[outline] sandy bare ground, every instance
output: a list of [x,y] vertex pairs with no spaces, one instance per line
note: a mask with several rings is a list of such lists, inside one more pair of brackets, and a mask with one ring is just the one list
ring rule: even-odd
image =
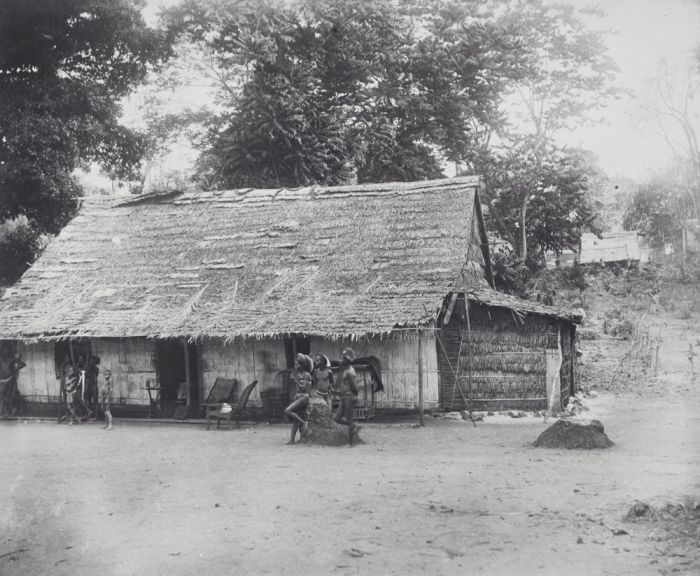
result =
[[[230,432],[171,426],[118,425],[113,432],[104,432],[96,425],[70,426],[45,423],[2,423],[0,511],[0,575],[72,574],[143,575],[236,574],[625,574],[700,573],[700,552],[691,545],[671,548],[654,524],[624,522],[623,515],[635,500],[663,503],[700,493],[700,460],[696,441],[700,436],[700,403],[695,393],[690,399],[659,397],[645,399],[605,396],[592,401],[592,414],[602,419],[616,447],[598,452],[548,451],[527,446],[546,427],[540,418],[486,421],[475,428],[463,421],[429,420],[425,429],[366,426],[363,433],[368,445],[339,449],[286,445],[287,427],[262,425]],[[629,534],[612,535],[620,527]]]

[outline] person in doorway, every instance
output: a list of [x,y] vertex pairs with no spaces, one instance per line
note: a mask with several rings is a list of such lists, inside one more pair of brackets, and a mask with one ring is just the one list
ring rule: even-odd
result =
[[314,369],[312,373],[312,381],[314,390],[319,396],[325,400],[332,411],[332,397],[334,381],[334,377],[330,367],[330,360],[324,355],[319,353],[315,355],[314,365]]
[[336,387],[336,391],[340,398],[340,404],[334,418],[337,423],[348,425],[349,437],[349,442],[352,446],[354,436],[356,436],[360,427],[353,420],[353,410],[357,400],[358,389],[357,386],[357,375],[355,370],[352,365],[354,358],[354,352],[351,348],[347,348],[342,351],[340,366],[341,366]]
[[294,445],[297,431],[300,430],[302,439],[308,429],[308,419],[309,397],[312,391],[312,379],[311,372],[313,365],[313,360],[308,356],[304,354],[297,354],[295,360],[295,366],[291,377],[295,387],[295,396],[293,401],[285,410],[286,415],[292,420],[292,424],[291,437],[287,444]]
[[70,417],[70,425],[73,425],[76,421],[79,425],[81,421],[76,410],[77,398],[79,383],[79,378],[74,365],[68,360],[69,361],[62,366],[62,385],[64,390],[65,404],[67,410]]
[[98,389],[98,382],[99,370],[98,365],[100,362],[99,356],[91,355],[88,359],[87,365],[85,371],[85,402],[88,408],[88,419],[96,419],[97,415],[99,402]]
[[15,403],[19,393],[17,389],[17,380],[19,372],[26,364],[22,361],[20,352],[13,354],[7,350],[0,361],[0,417],[13,416],[16,411]]
[[112,425],[111,402],[113,391],[113,384],[111,378],[111,370],[105,369],[103,376],[103,380],[100,392],[102,407],[105,417],[106,424],[102,429],[109,430],[113,430]]
[[78,360],[76,364],[76,372],[78,380],[78,384],[76,389],[75,402],[75,407],[78,414],[80,415],[81,421],[89,418],[90,409],[87,400],[87,385],[86,381],[87,365],[85,358],[82,354],[78,356]]

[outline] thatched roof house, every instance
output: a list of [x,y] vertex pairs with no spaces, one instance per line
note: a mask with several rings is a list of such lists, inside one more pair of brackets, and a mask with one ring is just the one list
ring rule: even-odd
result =
[[[386,387],[383,404],[389,407],[415,407],[417,380],[425,379],[428,406],[440,404],[438,389],[463,376],[439,364],[440,336],[446,322],[459,327],[457,307],[505,311],[509,318],[538,318],[550,326],[564,326],[573,334],[574,315],[505,296],[493,290],[490,258],[478,195],[479,179],[471,177],[424,182],[289,189],[175,193],[112,201],[86,199],[78,216],[63,230],[29,271],[0,299],[0,339],[22,342],[30,361],[23,374],[23,392],[40,400],[56,398],[55,365],[73,345],[83,354],[97,353],[122,382],[119,396],[124,404],[146,402],[145,383],[160,384],[165,396],[175,396],[182,380],[187,380],[187,401],[194,406],[205,397],[216,376],[238,376],[244,381],[259,379],[263,394],[296,350],[322,351],[334,357],[341,346],[352,340],[360,355],[371,356],[381,362]],[[417,374],[415,344],[425,338],[423,374]]]

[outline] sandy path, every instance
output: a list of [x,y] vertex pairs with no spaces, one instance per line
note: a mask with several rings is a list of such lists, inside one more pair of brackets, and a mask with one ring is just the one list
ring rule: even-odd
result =
[[[659,557],[659,549],[643,526],[625,524],[621,517],[635,499],[664,502],[687,494],[700,495],[700,460],[696,440],[700,435],[700,402],[695,394],[688,405],[676,398],[602,397],[593,402],[591,415],[600,417],[617,446],[605,452],[574,452],[534,449],[527,445],[546,427],[540,418],[488,422],[475,428],[466,422],[429,419],[426,429],[365,427],[366,446],[340,449],[285,446],[287,427],[262,425],[239,431],[210,431],[173,426],[119,425],[109,434],[92,425],[73,427],[34,423],[0,424],[3,491],[0,505],[0,574],[8,575],[249,574],[608,574],[641,576],[675,568],[688,575],[700,569],[700,559]],[[629,535],[613,536],[610,528],[625,527]],[[611,410],[621,402],[622,410],[613,420]]]

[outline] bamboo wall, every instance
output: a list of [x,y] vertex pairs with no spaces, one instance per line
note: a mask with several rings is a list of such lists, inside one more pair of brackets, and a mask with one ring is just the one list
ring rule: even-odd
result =
[[[154,360],[154,341],[141,338],[127,339],[90,339],[90,352],[100,357],[101,362],[99,366],[101,376],[105,369],[111,369],[114,388],[113,403],[119,405],[148,405],[147,391],[143,389],[149,381],[151,386],[156,386],[156,374]],[[60,383],[58,379],[58,370],[55,364],[55,344],[50,341],[31,344],[18,343],[18,349],[22,354],[26,367],[20,371],[18,382],[19,391],[27,400],[37,402],[58,402],[60,398]]]
[[57,378],[54,359],[54,343],[40,342],[35,344],[18,343],[17,350],[22,354],[22,358],[26,365],[19,373],[18,382],[18,388],[20,392],[27,400],[37,402],[58,402],[60,397],[60,384]]
[[[278,372],[287,368],[284,340],[265,340],[225,344],[220,341],[207,341],[201,344],[202,389],[205,400],[217,377],[237,377],[245,385],[257,379],[258,385],[250,398],[251,405],[262,405],[264,395],[279,393],[282,382],[277,376]],[[418,340],[399,338],[370,338],[357,341],[332,341],[314,336],[310,340],[311,355],[323,353],[333,360],[339,359],[341,350],[348,346],[352,347],[357,357],[375,356],[380,362],[384,391],[374,396],[377,408],[418,408]],[[424,404],[426,408],[438,407],[438,373],[433,334],[423,340]]]
[[[418,408],[418,338],[374,337],[355,341],[330,341],[318,338],[311,338],[311,354],[319,352],[325,354],[332,360],[339,359],[341,351],[348,345],[354,350],[356,357],[375,356],[380,362],[384,391],[375,395],[375,404],[377,408],[391,408],[414,409]],[[424,332],[422,344],[422,365],[423,371],[424,405],[426,409],[437,408],[439,403],[438,386],[439,375],[434,334],[432,330]]]
[[260,406],[265,393],[280,393],[281,382],[275,379],[278,372],[287,368],[284,340],[271,340],[240,342],[225,344],[220,340],[208,340],[199,344],[202,385],[202,401],[206,400],[217,377],[238,378],[241,382],[243,387],[257,380],[258,384],[249,398],[249,405],[254,406]]
[[[220,340],[207,340],[198,343],[200,374],[200,400],[206,399],[217,377],[239,378],[244,386],[258,379],[258,385],[249,399],[251,406],[263,406],[265,396],[281,393],[282,382],[277,376],[280,371],[288,368],[284,340],[273,340],[238,342],[227,344]],[[406,408],[413,409],[418,407],[418,339],[414,337],[375,337],[354,341],[332,341],[320,338],[311,338],[311,354],[322,353],[337,361],[344,346],[352,346],[357,357],[372,356],[379,360],[384,390],[374,396],[377,408]],[[148,405],[147,384],[157,386],[155,341],[143,338],[113,339],[90,339],[90,352],[99,356],[101,377],[105,369],[111,369],[114,386],[114,405]],[[18,346],[28,366],[20,372],[19,383],[20,391],[29,401],[54,402],[59,400],[60,389],[55,363],[54,344],[49,342]],[[438,385],[439,373],[434,335],[430,330],[422,339],[424,402],[426,408],[438,407]]]
[[562,408],[567,405],[569,397],[576,393],[576,383],[575,379],[576,369],[575,338],[575,325],[561,322],[561,339],[562,361],[560,374],[561,382],[561,398]]
[[154,388],[157,383],[155,353],[155,341],[142,338],[108,338],[90,340],[91,353],[100,357],[100,382],[105,369],[111,369],[114,388],[112,403],[118,405],[148,405],[149,401],[147,391],[143,389],[149,384]]
[[[547,365],[544,350],[559,350],[559,320],[536,314],[528,314],[520,318],[504,308],[489,308],[472,302],[469,306],[470,331],[467,322],[463,298],[460,297],[448,324],[443,326],[438,344],[438,355],[440,371],[440,406],[448,410],[462,410],[470,403],[473,410],[534,409],[547,409]],[[564,380],[562,387],[572,385],[571,368],[573,350],[570,345],[560,369]]]

